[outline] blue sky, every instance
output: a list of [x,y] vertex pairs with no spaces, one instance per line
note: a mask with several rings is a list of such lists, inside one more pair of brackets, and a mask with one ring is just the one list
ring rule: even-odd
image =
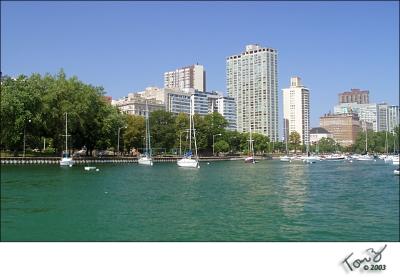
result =
[[319,125],[319,117],[333,108],[338,99],[337,94],[352,88],[369,89],[371,102],[385,102],[398,105],[399,98],[399,2],[197,2],[11,2],[1,1],[1,72],[13,76],[21,74],[29,75],[34,72],[56,74],[62,67],[68,76],[75,75],[84,82],[104,87],[108,95],[117,98],[152,85],[163,86],[163,72],[194,63],[204,64],[207,74],[207,90],[226,91],[225,80],[225,57],[242,52],[246,44],[256,43],[277,49],[279,53],[278,66],[280,109],[280,118],[282,118],[282,88],[288,87],[290,76],[299,75],[311,91],[311,126]]

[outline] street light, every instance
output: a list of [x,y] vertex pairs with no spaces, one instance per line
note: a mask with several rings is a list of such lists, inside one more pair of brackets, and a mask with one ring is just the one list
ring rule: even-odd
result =
[[126,126],[122,126],[124,127],[119,127],[118,130],[118,136],[117,149],[117,153],[119,156],[119,150],[120,136],[120,130],[128,127]]
[[[23,150],[23,156],[25,159],[25,154],[26,140],[26,125],[25,123],[24,130],[24,135]],[[29,118],[28,123],[31,123],[31,121]]]
[[215,155],[214,152],[214,144],[215,136],[219,136],[223,135],[220,133],[218,134],[213,135],[213,157]]
[[187,132],[189,131],[187,130],[183,131],[180,131],[180,156],[182,156],[181,151],[182,153],[181,149],[182,151],[181,147],[182,149],[181,144],[181,137],[182,133]]

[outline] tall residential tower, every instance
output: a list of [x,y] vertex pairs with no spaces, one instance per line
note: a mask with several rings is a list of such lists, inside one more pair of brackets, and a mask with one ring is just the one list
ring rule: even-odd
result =
[[237,118],[237,130],[240,132],[247,132],[251,131],[269,136],[272,141],[278,141],[278,90],[277,67],[277,50],[256,45],[247,45],[245,51],[241,53],[227,57],[226,62],[226,69],[227,91],[228,95],[236,100]]
[[290,87],[283,89],[283,98],[284,120],[284,124],[285,128],[284,132],[285,140],[291,132],[296,131],[300,136],[301,143],[304,145],[309,145],[310,113],[309,89],[301,84],[301,78],[297,77],[292,77]]
[[164,87],[174,89],[178,88],[182,90],[191,88],[202,92],[206,92],[206,74],[203,65],[193,65],[177,69],[173,71],[165,72],[164,75]]

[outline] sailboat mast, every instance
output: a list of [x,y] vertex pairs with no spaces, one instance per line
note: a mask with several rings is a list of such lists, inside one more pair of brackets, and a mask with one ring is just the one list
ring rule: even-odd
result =
[[147,131],[146,135],[148,136],[148,152],[150,157],[152,156],[151,143],[150,138],[150,134],[149,117],[149,111],[147,101],[146,102],[146,108],[147,112],[146,110],[147,124]]
[[365,151],[368,152],[368,148],[367,135],[367,126],[366,128],[366,134],[365,147]]
[[386,156],[388,153],[388,133],[386,129],[385,140],[385,146]]
[[145,147],[146,155],[150,154],[149,153],[148,148],[148,108],[147,99],[146,101],[146,121],[145,136],[146,136],[145,141],[146,141],[145,143]]
[[195,152],[195,157],[197,161],[198,159],[197,147],[196,136],[194,124],[194,119],[192,119],[192,124],[194,136],[194,140]]
[[65,137],[66,141],[65,143],[66,148],[65,150],[67,154],[68,151],[67,143],[68,141],[67,126],[67,121],[68,123],[67,118],[67,113],[65,113],[65,118],[66,122],[65,127]]
[[189,123],[189,149],[191,152],[192,142],[192,100],[190,103],[190,108]]
[[285,144],[286,154],[288,154],[288,140],[287,136],[288,132],[287,131],[286,120],[285,118],[284,123],[285,127],[284,125]]

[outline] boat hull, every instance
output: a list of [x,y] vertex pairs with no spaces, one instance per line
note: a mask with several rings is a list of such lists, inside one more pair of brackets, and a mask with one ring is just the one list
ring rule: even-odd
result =
[[138,161],[138,164],[142,165],[153,166],[153,163],[152,158],[145,157],[141,157]]
[[291,160],[291,158],[287,156],[284,156],[280,158],[280,161],[283,162],[290,162]]
[[245,163],[255,163],[256,162],[254,158],[252,157],[248,157],[246,158],[245,159]]
[[71,159],[73,158],[62,158],[60,162],[60,166],[72,166],[74,163],[75,162]]
[[197,160],[189,158],[184,158],[177,161],[177,165],[180,167],[191,168],[199,168],[199,162]]

